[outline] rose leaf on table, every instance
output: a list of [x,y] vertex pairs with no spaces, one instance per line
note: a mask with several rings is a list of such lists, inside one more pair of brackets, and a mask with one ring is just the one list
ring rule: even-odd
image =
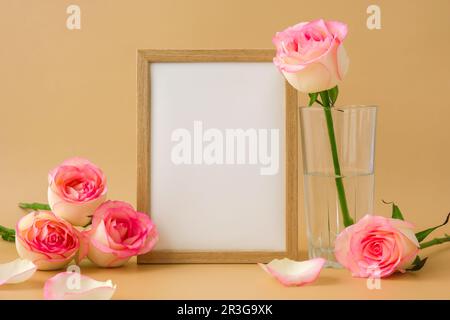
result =
[[10,242],[15,242],[15,230],[10,228],[5,227],[0,225],[0,235],[3,240]]
[[424,257],[426,258],[422,259],[417,255],[415,259],[412,263],[412,267],[405,270],[408,271],[419,271],[425,264],[428,258],[429,257]]

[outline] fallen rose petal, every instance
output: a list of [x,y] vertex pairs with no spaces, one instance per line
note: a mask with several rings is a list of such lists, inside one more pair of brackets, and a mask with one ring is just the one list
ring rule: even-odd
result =
[[104,282],[95,280],[89,277],[73,272],[61,272],[46,281],[44,287],[44,298],[48,300],[110,300],[116,290],[116,286],[109,280]]
[[260,263],[259,266],[268,273],[273,276],[285,286],[299,286],[314,282],[318,277],[326,261],[325,259],[319,258],[303,261],[294,261],[287,258],[282,259],[275,259],[265,265]]
[[27,280],[34,274],[37,269],[36,265],[32,261],[19,258],[15,260],[7,263],[0,264],[0,285],[6,284],[10,284],[23,282]]

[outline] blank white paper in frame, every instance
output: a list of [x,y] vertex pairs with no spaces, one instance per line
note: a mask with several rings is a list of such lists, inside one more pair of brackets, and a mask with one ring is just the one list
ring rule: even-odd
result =
[[284,251],[286,247],[285,168],[285,82],[271,62],[162,62],[150,64],[151,116],[151,202],[150,213],[160,233],[160,239],[154,250],[201,251]]

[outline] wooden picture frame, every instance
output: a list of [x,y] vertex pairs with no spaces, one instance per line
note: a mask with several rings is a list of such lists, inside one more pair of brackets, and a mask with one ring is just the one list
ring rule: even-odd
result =
[[[275,258],[281,258],[288,257],[294,260],[298,254],[298,137],[298,127],[297,92],[285,82],[285,101],[284,122],[285,152],[284,156],[285,184],[285,250],[275,251],[242,251],[238,250],[224,251],[206,251],[154,250],[147,254],[138,256],[138,264],[150,263],[266,263]],[[151,83],[150,67],[152,63],[161,63],[218,62],[271,62],[275,53],[273,50],[248,49],[250,50],[139,50],[137,54],[137,207],[138,211],[150,214],[151,202],[150,196],[151,192],[151,144]]]

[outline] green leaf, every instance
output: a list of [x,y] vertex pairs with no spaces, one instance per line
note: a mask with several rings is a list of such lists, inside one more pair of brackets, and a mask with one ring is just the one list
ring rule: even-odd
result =
[[425,240],[425,238],[435,230],[440,227],[444,226],[445,225],[449,222],[450,216],[450,212],[443,223],[437,226],[421,231],[415,234],[418,241],[420,242],[424,240]]
[[13,235],[5,234],[1,234],[2,239],[9,242],[15,242],[15,236]]
[[5,227],[1,225],[0,226],[0,233],[5,234],[15,234],[15,229]]
[[338,86],[336,86],[333,88],[328,90],[328,94],[330,99],[331,105],[331,106],[335,106],[334,105],[337,99],[339,92]]
[[310,93],[308,94],[310,98],[310,100],[308,106],[312,106],[317,100],[319,93],[315,92],[317,93]]
[[420,259],[419,255],[418,257],[417,255],[416,257],[412,264],[413,265],[412,268],[406,269],[408,271],[417,271],[421,269],[422,269],[426,262],[428,258],[429,257],[423,258],[425,259]]
[[385,204],[392,204],[392,218],[395,219],[404,220],[404,218],[398,206],[393,202],[387,202],[383,200],[381,201]]
[[395,219],[404,220],[404,218],[398,206],[394,203],[392,203],[392,218]]
[[0,235],[3,240],[13,242],[15,241],[15,230],[10,228],[5,227],[0,225]]
[[50,206],[47,204],[39,203],[33,202],[35,203],[20,203],[18,204],[20,208],[24,209],[39,210],[51,210]]

